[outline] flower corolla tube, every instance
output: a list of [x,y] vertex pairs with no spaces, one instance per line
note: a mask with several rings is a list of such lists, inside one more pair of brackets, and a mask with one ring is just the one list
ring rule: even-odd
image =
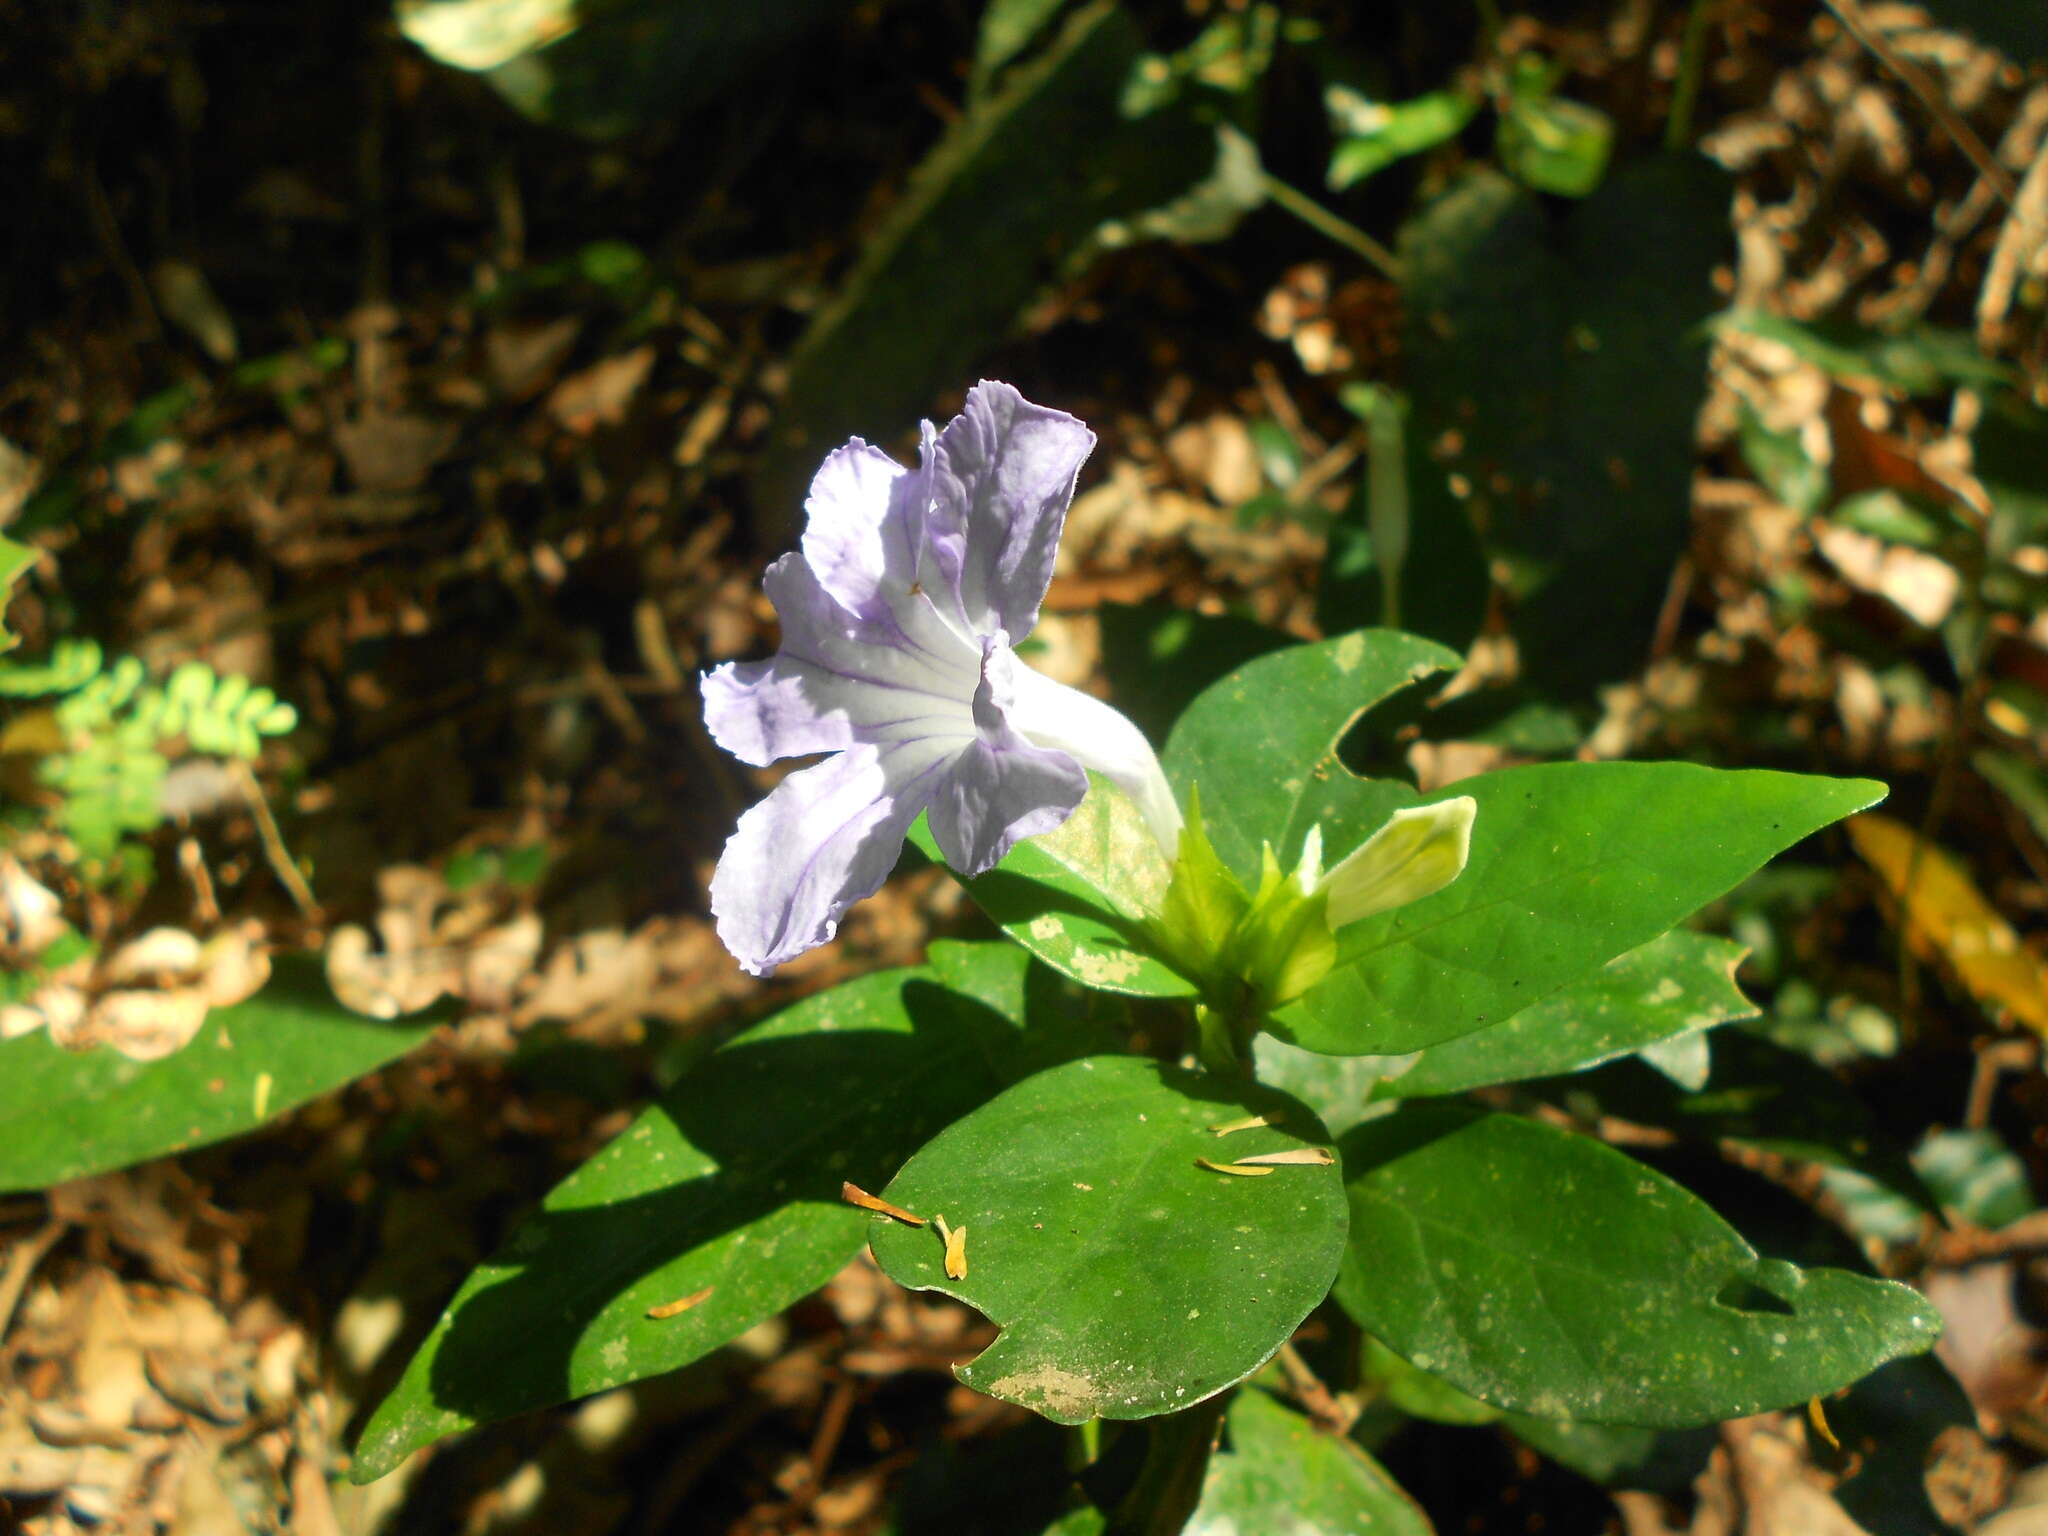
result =
[[846,909],[875,891],[893,867],[908,829],[922,811],[948,864],[968,878],[987,872],[1021,839],[1054,830],[1081,804],[1092,769],[1125,790],[1170,858],[1182,820],[1151,746],[1129,720],[1106,703],[1047,678],[1018,659],[1012,647],[1034,628],[1079,470],[1096,438],[1072,415],[1028,402],[1009,384],[983,381],[943,432],[924,423],[919,465],[911,470],[857,437],[828,456],[812,481],[800,549],[773,562],[762,582],[781,619],[781,649],[767,661],[724,664],[702,678],[706,725],[721,746],[750,765],[827,752],[835,755],[791,774],[741,818],[716,868],[710,898],[720,937],[749,973],[760,975],[833,937]]

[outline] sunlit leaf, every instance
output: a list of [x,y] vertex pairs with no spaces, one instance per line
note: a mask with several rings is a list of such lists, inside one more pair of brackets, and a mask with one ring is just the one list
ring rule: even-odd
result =
[[[1098,1056],[1052,1069],[1019,1084],[950,1126],[915,1155],[882,1194],[893,1203],[967,1231],[965,1278],[948,1278],[936,1232],[870,1217],[869,1242],[882,1268],[904,1286],[942,1292],[977,1308],[1003,1328],[995,1343],[956,1373],[966,1384],[1064,1423],[1149,1417],[1189,1406],[1246,1377],[1269,1358],[1328,1291],[1343,1245],[1344,1197],[1335,1165],[1267,1167],[1259,1177],[1227,1177],[1197,1164],[1321,1144],[1324,1129],[1292,1098],[1252,1082],[1185,1071],[1133,1056]],[[1253,1116],[1271,1121],[1219,1139],[1209,1128]]]
[[1544,1417],[1678,1427],[1788,1406],[1855,1380],[1890,1359],[1930,1348],[1940,1328],[1937,1314],[1906,1286],[1762,1258],[1706,1204],[1661,1175],[1596,1141],[1523,1118],[1448,1105],[1413,1105],[1353,1130],[1342,1141],[1353,1226],[1336,1296],[1361,1325],[1414,1363],[1484,1401]]

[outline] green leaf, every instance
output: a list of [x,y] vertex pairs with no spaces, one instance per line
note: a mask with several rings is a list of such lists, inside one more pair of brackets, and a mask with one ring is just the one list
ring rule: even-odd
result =
[[[622,1134],[550,1193],[498,1252],[467,1279],[364,1430],[350,1477],[363,1482],[382,1476],[418,1447],[473,1425],[676,1369],[698,1359],[825,1282],[859,1250],[864,1214],[839,1199],[843,1179],[874,1190],[922,1140],[1017,1077],[1101,1040],[1085,1018],[1084,1001],[1009,945],[936,945],[933,966],[875,974],[800,1002],[716,1050]],[[663,1319],[648,1310],[710,1290],[697,1306]]]
[[[936,1227],[912,1228],[884,1217],[871,1218],[868,1241],[883,1269],[906,1287],[943,1292],[980,1309],[1004,1330],[989,1350],[956,1372],[966,1384],[1064,1423],[1148,1417],[1188,1407],[1243,1379],[1268,1359],[1327,1292],[1343,1247],[1344,1199],[1334,1166],[1288,1165],[1261,1176],[1221,1175],[1196,1164],[1323,1144],[1323,1128],[1293,1099],[1252,1082],[1221,1079],[1130,1056],[1100,1056],[1059,1066],[1019,1084],[944,1130],[909,1161],[884,1195],[915,1213],[968,1229],[966,1278],[948,1279]],[[1263,1114],[1274,1123],[1218,1138],[1208,1127]]]
[[36,551],[0,535],[0,653],[4,653],[18,643],[18,638],[6,629],[4,621],[6,603],[15,583],[34,564]]
[[1573,197],[1586,197],[1599,186],[1611,155],[1615,125],[1605,113],[1589,105],[1564,98],[1513,95],[1499,121],[1497,149],[1503,164],[1513,176],[1538,191]]
[[1359,1324],[1413,1362],[1483,1401],[1549,1418],[1679,1427],[1788,1406],[1854,1381],[1888,1360],[1930,1348],[1940,1328],[1937,1314],[1906,1286],[1763,1259],[1709,1207],[1668,1179],[1596,1141],[1519,1117],[1435,1104],[1411,1106],[1355,1129],[1342,1142],[1353,1229],[1335,1294]]
[[1437,91],[1399,103],[1372,102],[1345,85],[1328,86],[1324,96],[1334,127],[1341,136],[1327,173],[1327,184],[1332,191],[1345,189],[1404,158],[1433,148],[1459,134],[1478,111],[1479,100],[1460,91]]
[[1229,1449],[1211,1459],[1198,1508],[1184,1529],[1184,1536],[1236,1536],[1242,1532],[1370,1532],[1374,1536],[1431,1536],[1432,1527],[1420,1508],[1378,1462],[1351,1440],[1328,1433],[1259,1390],[1247,1388],[1232,1399],[1227,1418]]
[[[1079,808],[1054,832],[1020,841],[995,869],[962,883],[978,904],[1007,934],[1063,974],[1097,990],[1145,997],[1190,997],[1197,987],[1142,948],[1138,922],[1161,907],[1170,875],[1165,857],[1132,801],[1113,785],[1091,774],[1090,790]],[[922,815],[907,840],[930,859],[943,859]]]
[[1333,865],[1375,831],[1392,812],[1415,798],[1404,786],[1357,778],[1338,761],[1337,743],[1361,714],[1390,696],[1432,673],[1454,670],[1462,663],[1457,653],[1433,642],[1390,630],[1364,630],[1316,644],[1296,646],[1255,659],[1203,692],[1175,724],[1162,758],[1167,774],[1182,800],[1197,785],[1203,791],[1207,829],[1219,857],[1252,889],[1259,883],[1262,844],[1271,841],[1284,866],[1291,866],[1311,825],[1323,825],[1326,864]]
[[[1479,802],[1468,865],[1459,879],[1433,897],[1352,923],[1340,933],[1338,967],[1317,987],[1273,1016],[1273,1027],[1292,1043],[1331,1055],[1416,1051],[1496,1024],[1664,932],[1808,834],[1883,797],[1880,784],[1758,770],[1724,772],[1688,763],[1539,764],[1465,779],[1429,799],[1468,794]],[[1388,811],[1423,800],[1402,786],[1376,786]]]
[[1387,1097],[1443,1097],[1481,1086],[1578,1071],[1658,1042],[1757,1015],[1758,1010],[1742,993],[1734,975],[1746,952],[1743,946],[1717,938],[1676,929],[1607,963],[1596,973],[1519,1012],[1500,1025],[1422,1050],[1413,1068],[1389,1081],[1383,1091]]
[[1590,197],[1567,205],[1551,202],[1494,171],[1475,169],[1408,222],[1398,242],[1406,274],[1404,356],[1411,402],[1411,514],[1417,531],[1458,518],[1475,520],[1506,576],[1525,680],[1554,694],[1590,697],[1598,684],[1635,671],[1646,655],[1673,568],[1689,536],[1694,425],[1704,394],[1707,357],[1696,330],[1714,309],[1711,270],[1729,257],[1728,176],[1701,156],[1641,158],[1616,167]]
[[138,1063],[104,1048],[82,1053],[64,1051],[40,1031],[0,1044],[0,1192],[37,1188],[188,1150],[245,1133],[295,1107],[383,1066],[422,1043],[448,1014],[444,1008],[413,1024],[396,1025],[363,1019],[334,1001],[316,957],[288,954],[277,959],[273,979],[259,994],[239,1004],[211,1010],[199,1035],[181,1051],[153,1063]]

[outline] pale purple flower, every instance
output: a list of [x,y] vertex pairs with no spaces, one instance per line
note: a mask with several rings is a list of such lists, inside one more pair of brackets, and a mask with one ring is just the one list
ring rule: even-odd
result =
[[1034,672],[1011,649],[1034,628],[1079,469],[1096,439],[1074,416],[1027,402],[1011,385],[983,381],[942,433],[925,422],[919,467],[909,470],[858,438],[828,456],[811,484],[801,551],[778,558],[763,579],[782,623],[782,649],[766,662],[726,664],[703,677],[706,723],[719,744],[750,765],[817,753],[837,754],[792,774],[742,817],[723,853],[710,889],[719,935],[747,970],[758,975],[833,937],[844,911],[876,890],[894,865],[909,827],[922,811],[948,864],[971,878],[995,866],[1018,840],[1057,828],[1084,798],[1091,768],[1127,791],[1170,857],[1181,819],[1152,749],[1132,723],[1109,705]]

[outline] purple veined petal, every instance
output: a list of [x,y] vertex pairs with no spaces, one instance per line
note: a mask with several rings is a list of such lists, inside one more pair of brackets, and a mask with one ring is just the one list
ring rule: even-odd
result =
[[913,690],[850,678],[785,655],[759,662],[725,664],[700,678],[705,722],[716,743],[742,761],[759,767],[782,759],[843,750],[859,742],[882,746],[913,739],[950,739],[961,745],[975,738],[970,705]]
[[980,664],[979,642],[948,625],[929,604],[910,604],[902,615],[885,606],[865,617],[848,611],[824,589],[801,555],[785,555],[772,564],[763,577],[763,589],[777,609],[783,632],[778,660],[802,661],[829,673],[889,689],[923,693],[963,711],[977,686]]
[[909,539],[914,531],[905,513],[928,499],[929,467],[909,471],[885,453],[856,437],[828,455],[812,479],[806,502],[807,521],[801,541],[802,557],[819,586],[852,615],[865,618],[887,602],[886,590],[892,580],[906,588],[915,578],[915,552]]
[[1010,697],[1005,711],[1009,724],[1031,744],[1071,755],[1081,766],[1111,780],[1131,798],[1169,859],[1175,858],[1183,819],[1155,752],[1140,730],[1126,716],[1104,701],[1045,677],[1022,662],[1015,662],[1009,678]]
[[998,746],[978,738],[956,757],[930,803],[930,829],[949,866],[965,877],[979,877],[1000,862],[1019,840],[1055,830],[1079,805],[1089,789],[1086,773],[1069,754],[1028,745]]
[[924,809],[958,750],[958,744],[919,740],[882,748],[860,743],[819,764],[793,773],[741,818],[720,859],[711,886],[711,904],[720,938],[748,973],[764,977],[795,956],[831,940],[845,911],[877,890],[896,862],[908,827]]
[[1008,717],[1018,665],[1002,632],[983,638],[983,673],[972,704],[977,737],[962,750],[936,790],[930,806],[930,829],[950,867],[972,879],[996,865],[1020,839],[1051,831],[1065,821],[1087,794],[1086,771],[1066,752],[1034,746],[1015,729]]
[[957,526],[962,537],[959,588],[967,620],[979,633],[999,629],[1020,640],[1034,627],[1080,467],[1094,447],[1094,433],[1068,413],[1032,404],[1008,384],[983,380],[970,391],[963,410],[938,436],[933,466],[931,526]]

